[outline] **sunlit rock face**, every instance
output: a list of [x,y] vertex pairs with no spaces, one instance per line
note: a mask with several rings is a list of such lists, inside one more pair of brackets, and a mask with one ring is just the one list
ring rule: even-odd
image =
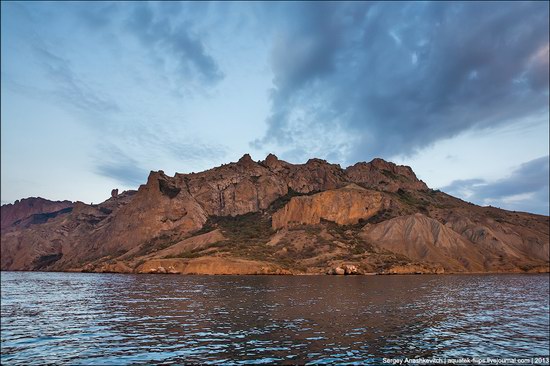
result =
[[351,184],[343,188],[326,191],[309,196],[293,197],[288,204],[274,214],[272,220],[272,225],[274,229],[278,229],[290,226],[314,224],[318,224],[323,220],[332,221],[340,225],[356,224],[361,219],[367,219],[373,216],[381,210],[389,205],[389,200],[379,192],[365,189],[353,184]]

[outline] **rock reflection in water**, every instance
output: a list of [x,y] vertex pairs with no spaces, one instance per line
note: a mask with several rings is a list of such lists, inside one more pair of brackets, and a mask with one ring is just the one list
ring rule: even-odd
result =
[[385,276],[351,277],[327,276],[189,276],[2,272],[2,364],[70,363],[74,364],[197,363],[378,363],[384,357],[448,357],[465,356],[522,357],[548,354],[549,328],[548,303],[548,275]]

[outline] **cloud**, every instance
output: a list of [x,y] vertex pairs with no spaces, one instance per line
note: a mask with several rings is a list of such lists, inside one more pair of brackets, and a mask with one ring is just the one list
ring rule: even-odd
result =
[[[6,14],[2,13],[2,30],[4,34],[2,48],[2,85],[13,91],[42,100],[47,99],[55,103],[60,102],[82,111],[102,114],[116,111],[120,109],[116,102],[111,99],[105,90],[98,91],[90,80],[78,72],[79,60],[71,59],[70,54],[59,39],[51,40],[49,32],[55,27],[56,19],[51,15],[52,8],[47,6],[42,9],[42,4],[31,5],[24,3],[9,3],[2,7]],[[63,18],[63,14],[55,13],[55,16]],[[43,80],[45,75],[47,82]]]
[[[218,160],[227,153],[226,147],[220,144],[203,142],[194,137],[182,115],[187,107],[167,89],[173,87],[197,90],[217,83],[224,77],[217,63],[207,50],[201,32],[194,31],[195,13],[182,14],[185,9],[179,4],[133,4],[101,3],[75,4],[67,3],[54,8],[40,4],[13,4],[10,33],[18,40],[10,43],[10,55],[19,54],[24,61],[12,61],[7,70],[2,69],[2,82],[9,90],[41,100],[46,99],[55,104],[71,107],[76,116],[73,120],[92,128],[90,138],[98,139],[97,148],[89,154],[95,159],[93,169],[100,175],[109,177],[127,185],[143,184],[149,169],[159,169],[159,165],[175,160],[196,165],[206,161]],[[162,85],[153,84],[151,80],[136,82],[141,74],[161,76]]]
[[453,181],[450,185],[441,188],[441,190],[453,195],[484,205],[491,205],[512,210],[525,211],[549,215],[549,156],[544,156],[527,162],[521,165],[511,173],[508,177],[495,181],[491,182],[481,179],[457,180]]
[[[113,179],[128,187],[134,187],[145,183],[149,171],[161,169],[167,172],[186,172],[191,165],[194,171],[197,167],[212,168],[212,161],[223,161],[228,151],[227,147],[223,145],[204,142],[197,138],[186,137],[174,126],[168,128],[161,123],[149,121],[144,125],[135,120],[134,125],[128,126],[111,135],[106,134],[93,155],[95,172],[102,176]],[[140,133],[135,133],[136,129]]]
[[[144,64],[148,62],[153,71],[174,83],[186,88],[187,90],[214,86],[224,78],[224,74],[205,43],[207,32],[197,30],[202,21],[201,14],[194,10],[192,4],[141,2],[133,3],[98,2],[82,4],[69,3],[58,6],[54,12],[51,7],[38,4],[20,7],[29,13],[26,19],[33,19],[47,30],[58,27],[66,27],[62,32],[74,32],[68,35],[62,34],[66,40],[80,40],[90,47],[99,47],[98,52],[108,53],[121,61],[121,55],[127,55],[131,52],[133,64]],[[94,40],[100,40],[100,44],[93,44]]]
[[121,8],[117,3],[107,2],[98,2],[96,3],[88,3],[83,6],[85,4],[78,4],[74,7],[74,11],[86,24],[88,26],[94,29],[101,29],[110,26],[112,22],[117,16]]
[[548,3],[458,3],[454,2],[402,3],[359,3],[308,2],[286,4],[285,18],[280,21],[272,50],[271,63],[274,76],[271,97],[272,106],[266,135],[252,144],[257,147],[270,143],[310,150],[320,146],[315,138],[307,138],[308,131],[318,131],[330,135],[342,130],[354,140],[350,158],[362,160],[371,155],[388,156],[411,154],[442,139],[450,138],[470,129],[484,129],[503,125],[524,117],[548,112]]
[[[63,101],[78,109],[90,112],[95,112],[102,113],[120,111],[119,107],[114,101],[101,97],[99,93],[94,90],[81,78],[74,72],[69,61],[42,46],[34,45],[35,54],[42,64],[50,77],[53,80],[55,89],[54,93]],[[33,88],[29,87],[29,90]]]
[[102,176],[110,178],[128,187],[136,187],[146,182],[147,177],[149,172],[139,166],[139,163],[114,145],[104,144],[101,149],[102,153],[96,164],[96,173]]
[[224,76],[215,60],[207,51],[205,45],[199,36],[191,32],[191,23],[172,21],[170,15],[181,10],[173,4],[157,4],[156,7],[146,3],[137,3],[126,20],[126,27],[141,43],[150,52],[160,58],[160,65],[173,70],[185,80],[197,77],[204,83],[212,85],[220,81]]
[[219,160],[225,156],[228,150],[225,146],[217,144],[193,143],[187,143],[175,141],[170,141],[165,146],[166,150],[173,155],[174,158],[184,162],[189,162],[206,161],[206,162]]

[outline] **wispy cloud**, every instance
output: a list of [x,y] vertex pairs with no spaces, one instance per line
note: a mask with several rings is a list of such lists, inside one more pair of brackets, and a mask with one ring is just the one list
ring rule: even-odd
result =
[[131,33],[138,38],[145,48],[150,49],[161,56],[165,67],[169,67],[173,63],[173,70],[182,76],[184,80],[198,76],[202,82],[213,84],[223,79],[223,74],[214,58],[207,52],[204,44],[199,36],[191,33],[189,24],[181,23],[173,24],[166,15],[168,11],[173,11],[173,7],[165,8],[163,4],[158,4],[157,9],[146,3],[137,3],[127,20],[127,26]]
[[35,45],[34,50],[36,55],[44,67],[52,81],[55,88],[54,92],[62,101],[67,103],[78,109],[88,112],[101,113],[114,112],[120,109],[118,105],[113,100],[101,97],[99,92],[94,90],[81,78],[74,72],[68,60],[60,56],[40,45]]
[[470,201],[485,205],[491,205],[508,209],[532,212],[549,215],[549,156],[546,156],[532,160],[521,165],[511,173],[508,177],[494,181],[487,181],[483,179],[456,180],[447,186],[440,189],[446,192],[461,197]]
[[188,170],[188,166],[201,166],[205,168],[210,168],[213,161],[223,161],[229,149],[221,144],[213,144],[202,141],[198,138],[184,137],[179,133],[172,133],[161,124],[150,123],[146,125],[132,126],[127,130],[138,130],[139,133],[123,133],[114,137],[108,136],[98,145],[98,149],[94,154],[94,164],[96,173],[113,179],[128,187],[135,187],[146,182],[146,178],[150,170],[166,169],[165,164],[171,162],[176,172],[183,172]]
[[96,167],[96,171],[99,175],[113,179],[128,187],[136,187],[145,182],[149,172],[144,169],[140,166],[139,162],[126,154],[120,149],[113,145],[109,144],[103,144],[101,151],[102,151],[101,158],[97,160]]
[[174,158],[183,162],[198,161],[205,161],[205,162],[218,160],[226,155],[228,151],[226,147],[220,144],[207,144],[198,142],[192,143],[185,143],[172,141],[166,145],[166,149],[174,156]]

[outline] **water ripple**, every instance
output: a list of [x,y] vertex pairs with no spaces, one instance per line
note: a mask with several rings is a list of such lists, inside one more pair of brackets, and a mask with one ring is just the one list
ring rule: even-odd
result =
[[161,363],[166,364],[196,363],[215,364],[379,364],[382,357],[527,357],[548,355],[549,329],[549,275],[383,276],[353,277],[314,276],[300,277],[278,276],[183,276],[1,272],[1,363],[13,365],[64,364],[96,365]]

